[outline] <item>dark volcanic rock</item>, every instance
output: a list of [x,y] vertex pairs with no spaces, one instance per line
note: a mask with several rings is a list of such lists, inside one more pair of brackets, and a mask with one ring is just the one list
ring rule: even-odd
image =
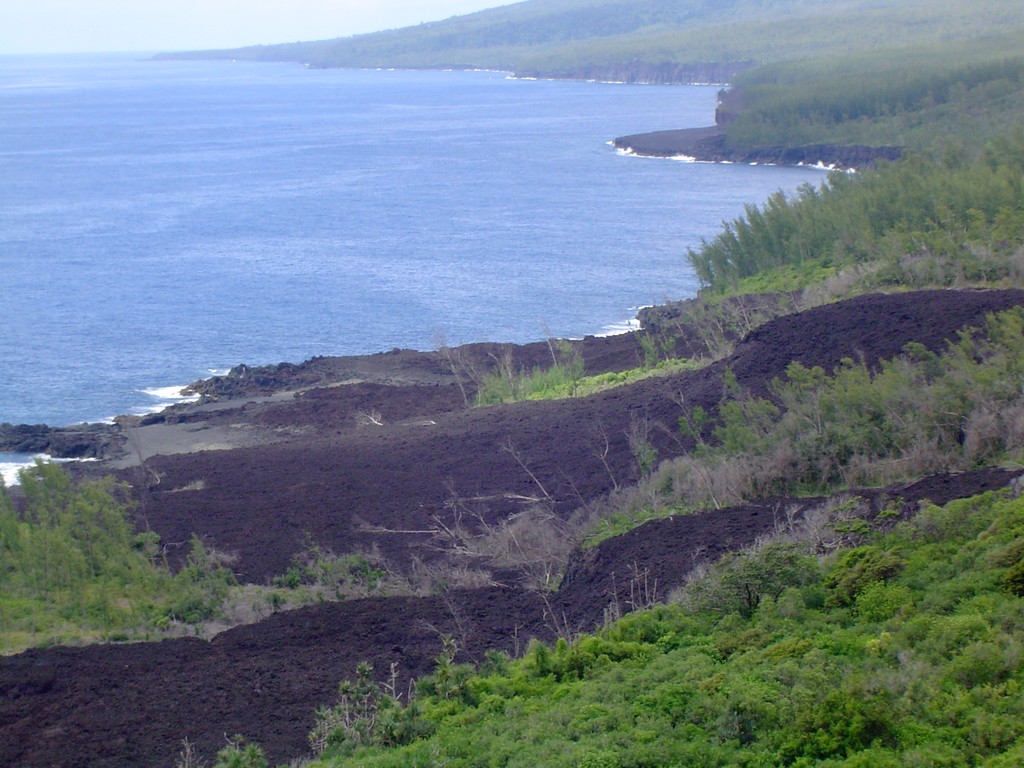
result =
[[902,154],[902,147],[825,144],[794,146],[759,147],[746,150],[738,150],[728,145],[724,131],[717,126],[702,128],[669,130],[618,137],[612,142],[616,148],[643,156],[660,157],[690,157],[700,161],[784,165],[821,165],[840,168],[866,168],[874,166],[878,160],[897,160]]
[[943,352],[948,341],[955,340],[957,331],[970,327],[980,328],[988,314],[1024,305],[1024,290],[1010,289],[994,291],[929,290],[902,294],[869,294],[778,318],[754,330],[735,349],[729,364],[740,383],[761,395],[773,378],[783,376],[788,365],[795,361],[809,367],[819,366],[831,372],[846,358],[863,361],[870,367],[900,354],[908,342],[915,341],[934,352]]
[[[636,479],[636,462],[627,437],[637,424],[650,423],[649,438],[664,459],[686,450],[677,430],[681,397],[712,412],[722,394],[722,372],[730,366],[742,386],[759,393],[794,360],[831,370],[847,357],[873,364],[898,354],[910,340],[937,351],[964,326],[979,326],[988,313],[1024,304],[1024,290],[940,291],[864,296],[769,321],[738,344],[733,355],[704,369],[652,378],[583,398],[466,410],[439,363],[400,352],[392,357],[408,365],[388,366],[391,355],[369,356],[359,385],[308,390],[299,396],[258,403],[251,412],[272,428],[303,427],[280,443],[152,457],[145,469],[160,481],[137,489],[149,525],[166,543],[187,542],[193,532],[217,549],[237,554],[239,577],[261,583],[287,568],[293,556],[312,542],[341,554],[375,546],[397,568],[414,557],[427,560],[439,545],[429,529],[460,510],[491,523],[523,510],[523,498],[549,493],[562,515]],[[338,680],[367,658],[382,676],[393,659],[408,677],[429,671],[443,634],[454,634],[468,659],[492,648],[523,649],[529,637],[552,637],[551,626],[592,627],[615,598],[623,611],[654,591],[663,596],[698,562],[747,544],[776,525],[780,502],[762,502],[649,524],[575,558],[559,593],[541,596],[512,589],[471,590],[423,598],[381,598],[307,607],[227,632],[208,643],[189,639],[146,644],[36,650],[0,659],[0,766],[164,766],[172,764],[183,737],[196,741],[207,759],[236,731],[263,744],[274,764],[304,753],[315,707],[334,698]],[[995,470],[931,478],[887,492],[910,503],[926,497],[938,503],[1006,483],[1008,474]],[[580,342],[587,362],[632,367],[638,351],[635,337]],[[236,410],[212,403],[195,412],[247,419],[244,400]],[[551,358],[544,343],[515,350],[516,361]],[[374,409],[384,416],[382,424],[355,426],[354,412]],[[488,360],[496,348],[481,344],[465,352]]]
[[[963,327],[981,325],[987,313],[1024,304],[1024,290],[936,291],[859,297],[772,320],[739,342],[732,356],[701,370],[656,377],[582,398],[466,409],[453,387],[385,387],[364,385],[310,393],[277,406],[285,416],[280,419],[272,409],[261,412],[260,421],[276,428],[300,424],[304,430],[285,443],[154,457],[148,466],[163,479],[145,498],[147,521],[165,542],[187,541],[193,532],[218,549],[239,555],[236,570],[244,580],[261,582],[283,572],[310,539],[341,554],[374,546],[396,563],[431,555],[430,534],[438,518],[451,520],[453,500],[475,499],[472,510],[491,523],[523,510],[522,499],[540,494],[539,483],[564,515],[636,479],[636,461],[628,437],[638,425],[650,425],[649,440],[664,459],[686,450],[678,435],[679,397],[714,414],[723,391],[722,372],[730,367],[741,386],[758,395],[794,361],[832,371],[845,357],[873,364],[899,354],[910,340],[937,351]],[[379,411],[382,425],[356,426],[357,413]],[[423,406],[429,402],[440,407],[432,416]],[[202,488],[176,493],[199,482]],[[635,346],[622,356],[636,355]]]
[[664,130],[618,137],[613,140],[613,144],[616,148],[640,155],[654,157],[669,157],[684,156],[699,159],[711,159],[710,155],[715,152],[724,135],[717,126],[698,128]]
[[553,638],[546,622],[543,603],[536,595],[489,588],[428,598],[372,598],[342,603],[327,603],[278,614],[257,624],[231,629],[208,642],[186,638],[161,642],[36,650],[0,659],[0,764],[7,768],[38,768],[42,766],[105,768],[164,768],[173,764],[184,737],[194,743],[207,764],[229,736],[239,733],[263,745],[273,766],[308,753],[307,734],[313,725],[316,706],[336,702],[338,682],[353,675],[356,663],[370,660],[379,679],[386,679],[391,662],[398,663],[401,691],[409,679],[431,672],[445,634],[456,639],[460,661],[481,660],[487,649],[522,650],[531,637]]
[[[536,593],[494,588],[456,591],[443,596],[378,598],[322,604],[275,615],[259,623],[230,630],[208,642],[186,638],[161,642],[34,650],[0,659],[0,764],[14,768],[65,766],[160,768],[171,765],[184,737],[190,739],[207,760],[224,744],[225,735],[240,733],[262,744],[273,765],[304,754],[316,706],[334,701],[338,680],[352,676],[357,662],[370,660],[379,679],[386,677],[390,663],[397,662],[402,683],[431,671],[444,634],[455,637],[462,660],[480,660],[489,648],[521,653],[533,636],[550,642],[557,624],[585,630],[601,623],[606,607],[615,603],[623,613],[653,597],[661,598],[681,583],[697,563],[712,561],[774,529],[783,500],[654,521],[573,558],[561,589],[546,600]],[[901,488],[859,492],[874,499],[899,498],[909,505],[924,499],[939,503],[1003,486],[1018,473],[1003,469],[935,476]],[[791,500],[796,505],[814,504],[814,500]]]
[[0,427],[0,451],[20,453],[44,453],[56,458],[101,458],[119,450],[124,440],[117,425],[99,424],[84,424],[66,427],[52,427],[45,425],[14,425],[4,422]]
[[[551,364],[552,350],[546,341],[523,344],[475,343],[439,351],[420,351],[401,349],[370,355],[315,357],[298,364],[289,363],[261,366],[238,365],[224,375],[194,382],[186,389],[207,399],[242,398],[348,382],[364,382],[387,386],[453,384],[459,374],[464,379],[493,369],[507,354],[514,370],[526,370]],[[590,336],[570,342],[583,356],[588,373],[625,370],[637,366],[642,354],[636,332],[604,337]],[[464,371],[453,371],[453,362]]]
[[[799,306],[800,291],[779,293],[761,294],[748,294],[722,299],[721,304],[724,314],[733,316],[738,319],[749,318],[757,318],[759,322],[797,311]],[[649,307],[640,308],[637,317],[643,328],[653,334],[677,334],[688,330],[692,333],[695,329],[688,329],[687,324],[700,321],[701,299],[686,299],[678,301],[670,301]],[[723,335],[730,341],[737,341],[737,334],[730,328],[725,328]]]

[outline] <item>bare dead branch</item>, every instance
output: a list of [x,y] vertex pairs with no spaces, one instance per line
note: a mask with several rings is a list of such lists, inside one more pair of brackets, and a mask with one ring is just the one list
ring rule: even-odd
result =
[[515,460],[537,486],[548,502],[554,506],[555,502],[544,486],[536,476],[529,468],[522,457],[520,453],[515,447],[510,438],[503,447]]

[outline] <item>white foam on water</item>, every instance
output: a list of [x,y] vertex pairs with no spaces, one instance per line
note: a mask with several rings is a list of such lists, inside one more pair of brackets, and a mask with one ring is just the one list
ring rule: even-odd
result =
[[46,463],[67,463],[75,461],[96,461],[96,459],[56,459],[45,454],[7,453],[0,453],[0,475],[2,475],[4,484],[8,487],[19,485],[18,473],[22,470],[35,466],[36,461],[42,461]]
[[149,387],[139,391],[153,399],[153,403],[136,407],[131,410],[133,415],[145,415],[158,412],[172,405],[199,401],[199,394],[183,394],[184,386],[177,385],[161,387]]
[[822,161],[819,161],[815,163],[806,163],[802,162],[797,164],[800,167],[806,167],[820,170],[829,171],[835,170],[837,166],[834,164],[826,164]]
[[46,456],[42,454],[0,453],[0,476],[2,476],[4,484],[9,487],[18,484],[18,472],[22,469],[33,466],[37,458],[45,460]]
[[595,336],[600,337],[606,337],[613,336],[640,330],[641,326],[640,322],[637,318],[633,318],[604,326]]
[[158,399],[171,400],[179,400],[188,398],[192,396],[182,394],[184,387],[180,386],[170,386],[166,387],[154,387],[140,390],[145,394]]
[[652,155],[636,152],[632,147],[616,147],[613,142],[606,142],[611,146],[615,147],[617,154],[624,157],[632,157],[656,160],[665,160],[689,164],[699,163],[712,165],[717,164],[731,164],[731,161],[716,161],[700,160],[696,157],[684,154],[666,155]]

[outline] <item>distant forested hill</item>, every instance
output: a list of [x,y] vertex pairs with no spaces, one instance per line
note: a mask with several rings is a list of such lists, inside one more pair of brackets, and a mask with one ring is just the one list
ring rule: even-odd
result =
[[804,147],[817,157],[841,163],[848,153],[834,148],[851,147],[858,158],[874,146],[883,158],[903,148],[931,150],[953,139],[978,145],[1018,124],[1024,105],[1024,7],[1020,0],[790,0],[529,0],[441,21],[353,37],[226,50],[162,54],[172,58],[220,58],[299,62],[311,67],[386,68],[479,68],[505,70],[523,76],[657,83],[729,83],[734,87],[715,119],[721,131],[712,148],[692,149],[689,138],[666,151],[714,159],[773,158],[777,147]]
[[236,58],[301,62],[316,67],[490,68],[511,70],[521,75],[610,78],[632,81],[724,80],[750,65],[904,46],[951,44],[1024,29],[1024,5],[1017,0],[976,0],[970,4],[957,0],[635,0],[531,0],[414,27],[337,39],[170,55],[175,57]]

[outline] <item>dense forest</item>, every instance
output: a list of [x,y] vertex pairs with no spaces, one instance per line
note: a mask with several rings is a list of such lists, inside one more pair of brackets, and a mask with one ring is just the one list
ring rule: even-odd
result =
[[728,65],[729,71],[751,65],[913,45],[948,45],[989,35],[1007,34],[1024,29],[1024,11],[1013,0],[984,0],[969,7],[952,0],[924,1],[810,0],[738,0],[731,2],[647,0],[627,4],[618,0],[530,0],[442,21],[347,38],[175,55],[180,56],[247,58],[262,60],[298,61],[317,67],[457,67],[506,69],[518,73],[565,77],[601,77],[600,72],[631,72],[642,81],[645,72],[659,78],[709,64]]
[[778,192],[762,205],[749,204],[744,216],[725,225],[721,233],[688,256],[692,268],[706,287],[720,291],[739,285],[741,280],[785,267],[804,272],[819,270],[858,279],[862,288],[893,286],[917,287],[1019,279],[1020,242],[1024,229],[1024,134],[1018,131],[995,138],[980,152],[964,146],[950,146],[937,161],[920,153],[864,174],[834,173],[820,189],[805,185],[791,200]]
[[718,114],[730,145],[740,149],[774,145],[797,146],[804,144],[887,145],[923,150],[954,142],[968,141],[977,144],[1015,128],[1024,105],[1024,60],[1019,56],[1021,35],[987,40],[984,50],[973,44],[905,49],[883,55],[863,54],[761,66],[738,75]]

